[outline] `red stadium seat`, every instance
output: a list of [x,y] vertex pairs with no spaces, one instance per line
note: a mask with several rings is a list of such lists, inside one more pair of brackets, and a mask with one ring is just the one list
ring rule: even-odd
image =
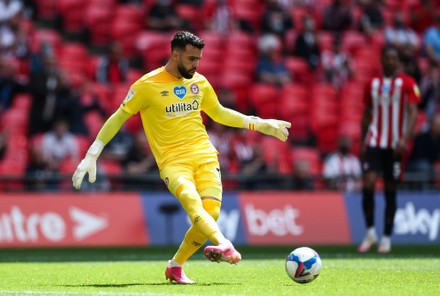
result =
[[262,137],[259,141],[263,150],[265,162],[267,166],[272,168],[276,168],[279,173],[286,174],[292,172],[292,164],[290,150],[290,144],[287,142],[283,142],[273,137]]
[[366,47],[367,41],[364,35],[361,33],[355,30],[351,30],[344,33],[342,41],[342,46],[343,50],[347,51],[352,54],[356,54],[356,53],[359,49],[364,48]]
[[176,12],[179,17],[184,20],[187,20],[195,30],[199,30],[203,28],[205,21],[205,13],[202,12],[200,8],[190,4],[183,4],[185,3],[179,4],[179,3],[174,7],[176,8]]
[[112,33],[112,38],[120,42],[122,46],[123,54],[128,57],[131,58],[135,56],[137,52],[136,45],[137,39],[139,34],[142,30],[142,26],[141,23],[131,21],[123,20],[117,20],[112,23],[111,31]]
[[36,0],[37,11],[37,15],[39,19],[48,20],[54,20],[57,18],[59,9],[58,7],[59,1],[57,0]]
[[114,20],[119,21],[135,22],[141,24],[145,23],[144,22],[144,16],[143,11],[138,5],[130,4],[121,4],[117,6],[114,12]]
[[88,57],[88,51],[87,47],[80,43],[70,42],[72,43],[63,43],[63,44],[58,53],[58,56],[64,58],[68,58],[74,60],[78,60],[87,59]]
[[322,164],[321,156],[319,150],[315,148],[305,147],[296,147],[291,149],[291,155],[292,160],[293,164],[296,160],[304,160],[308,162],[310,167],[310,170],[312,174],[321,174]]
[[89,134],[93,137],[97,135],[101,128],[104,123],[104,121],[100,113],[93,111],[94,112],[89,112],[84,115],[84,120],[89,132]]
[[163,65],[165,60],[169,57],[170,47],[170,40],[168,35],[160,32],[143,30],[137,35],[136,40],[135,46],[137,50],[141,55],[144,59],[146,70],[152,70]]
[[43,44],[47,44],[51,46],[55,51],[59,50],[60,47],[62,43],[62,39],[60,35],[57,31],[50,29],[36,29],[32,37],[33,41],[32,46],[35,51],[39,51],[39,50]]
[[30,95],[26,94],[17,94],[14,98],[12,104],[12,109],[17,109],[25,111],[23,112],[28,112],[31,106],[32,102],[32,98]]
[[65,32],[72,33],[81,33],[84,28],[84,13],[85,15],[87,0],[59,0],[59,5],[60,13],[62,17],[63,24],[63,28]]
[[205,46],[203,52],[204,55],[206,51],[214,48],[220,50],[224,49],[226,39],[224,35],[214,32],[207,30],[199,32],[198,36],[205,42]]
[[236,99],[236,106],[238,110],[244,112],[248,110],[248,106],[249,102],[248,103],[249,90],[252,85],[253,81],[253,77],[247,74],[240,72],[230,72],[228,71],[223,73],[221,77],[219,82],[219,86],[227,88],[234,92]]
[[237,1],[232,4],[231,10],[232,8],[232,13],[236,19],[248,21],[247,22],[251,25],[254,30],[259,31],[261,26],[262,8],[258,1],[248,1],[253,3],[252,4],[246,3],[247,1]]
[[89,34],[89,39],[92,45],[97,46],[102,46],[108,44],[111,40],[111,32],[109,29],[109,25],[112,21],[113,15],[113,5],[107,5],[103,6],[101,5],[97,5],[95,1],[89,3],[85,12],[85,23],[87,27]]
[[64,43],[60,49],[58,53],[58,63],[61,69],[65,71],[74,86],[78,86],[82,84],[88,75],[90,70],[88,50],[85,46],[79,43]]
[[278,118],[279,100],[279,91],[275,86],[267,84],[254,84],[250,90],[250,100],[251,104],[257,115],[263,118]]
[[291,57],[293,56],[286,58],[285,63],[287,68],[295,81],[304,82],[309,82],[311,78],[311,73],[309,67],[307,63],[304,59],[297,57]]
[[29,118],[27,110],[23,109],[15,108],[10,108],[3,113],[0,119],[1,124],[0,125],[4,127],[4,130],[7,130],[9,133],[19,135],[24,135],[27,133],[28,125]]

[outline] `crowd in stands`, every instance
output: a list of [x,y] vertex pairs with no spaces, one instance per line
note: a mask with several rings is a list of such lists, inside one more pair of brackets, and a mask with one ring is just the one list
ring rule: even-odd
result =
[[[432,174],[440,168],[440,2],[431,0],[89,0],[0,0],[0,176],[25,176],[36,179],[29,190],[44,190],[59,188],[59,181],[44,182],[48,176],[59,174],[71,175],[105,120],[122,102],[131,84],[144,73],[164,64],[169,54],[169,40],[175,30],[191,30],[207,42],[197,71],[207,77],[217,92],[222,104],[248,114],[292,121],[291,135],[287,143],[253,133],[221,126],[204,117],[209,134],[220,155],[221,166],[224,174],[240,174],[244,176],[271,174],[292,176],[291,189],[308,190],[321,186],[312,176],[323,176],[332,189],[357,190],[359,186],[362,101],[365,85],[371,75],[380,72],[380,49],[387,44],[397,47],[401,56],[403,71],[415,78],[420,88],[422,101],[420,105],[416,131],[408,159],[408,169],[413,172],[428,171]],[[120,132],[107,146],[98,167],[98,173],[104,175],[140,175],[157,170],[138,118],[131,118]],[[111,184],[103,181],[101,190],[110,190]]]

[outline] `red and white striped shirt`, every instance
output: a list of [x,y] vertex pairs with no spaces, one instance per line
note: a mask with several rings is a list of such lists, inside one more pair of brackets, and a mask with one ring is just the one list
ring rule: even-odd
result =
[[387,78],[378,76],[373,78],[368,85],[365,93],[364,102],[366,106],[371,108],[372,115],[365,141],[365,145],[370,147],[387,148],[394,148],[405,132],[407,124],[408,103],[419,103],[420,99],[420,93],[414,79],[407,75],[401,73],[392,78]]

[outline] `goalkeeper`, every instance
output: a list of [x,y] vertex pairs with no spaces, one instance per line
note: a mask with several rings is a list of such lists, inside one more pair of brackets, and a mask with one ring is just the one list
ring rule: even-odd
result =
[[202,56],[204,41],[191,33],[182,31],[175,33],[171,42],[171,52],[169,60],[166,65],[146,74],[132,85],[120,107],[104,124],[83,160],[79,164],[72,178],[74,188],[79,189],[86,173],[90,183],[96,180],[96,162],[105,145],[111,140],[130,116],[139,113],[148,140],[160,171],[160,176],[172,194],[177,198],[188,215],[192,223],[175,255],[168,263],[165,273],[166,279],[182,284],[190,284],[195,283],[183,273],[182,265],[208,240],[214,244],[204,249],[204,255],[210,260],[216,262],[222,261],[234,264],[241,260],[241,255],[221,232],[216,222],[220,212],[222,197],[222,187],[217,152],[209,140],[200,112],[204,111],[208,116],[218,123],[232,127],[252,129],[277,138],[283,141],[287,140],[290,123],[273,119],[261,119],[257,117],[247,116],[222,106],[219,102],[214,90],[205,77],[195,71]]

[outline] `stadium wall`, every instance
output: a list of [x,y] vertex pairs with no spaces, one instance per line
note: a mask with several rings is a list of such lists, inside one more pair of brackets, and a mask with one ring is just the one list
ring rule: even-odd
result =
[[[122,193],[82,193],[0,194],[0,247],[123,246],[178,245],[191,223],[175,198],[166,192]],[[360,194],[345,194],[337,192],[303,192],[264,191],[224,193],[223,209],[218,222],[224,234],[238,245],[290,245],[349,244],[358,243],[366,232],[362,216]],[[396,215],[393,242],[397,244],[440,244],[440,192],[400,192],[398,199],[398,209]],[[378,195],[376,199],[376,218],[379,234],[383,229],[383,196]]]

